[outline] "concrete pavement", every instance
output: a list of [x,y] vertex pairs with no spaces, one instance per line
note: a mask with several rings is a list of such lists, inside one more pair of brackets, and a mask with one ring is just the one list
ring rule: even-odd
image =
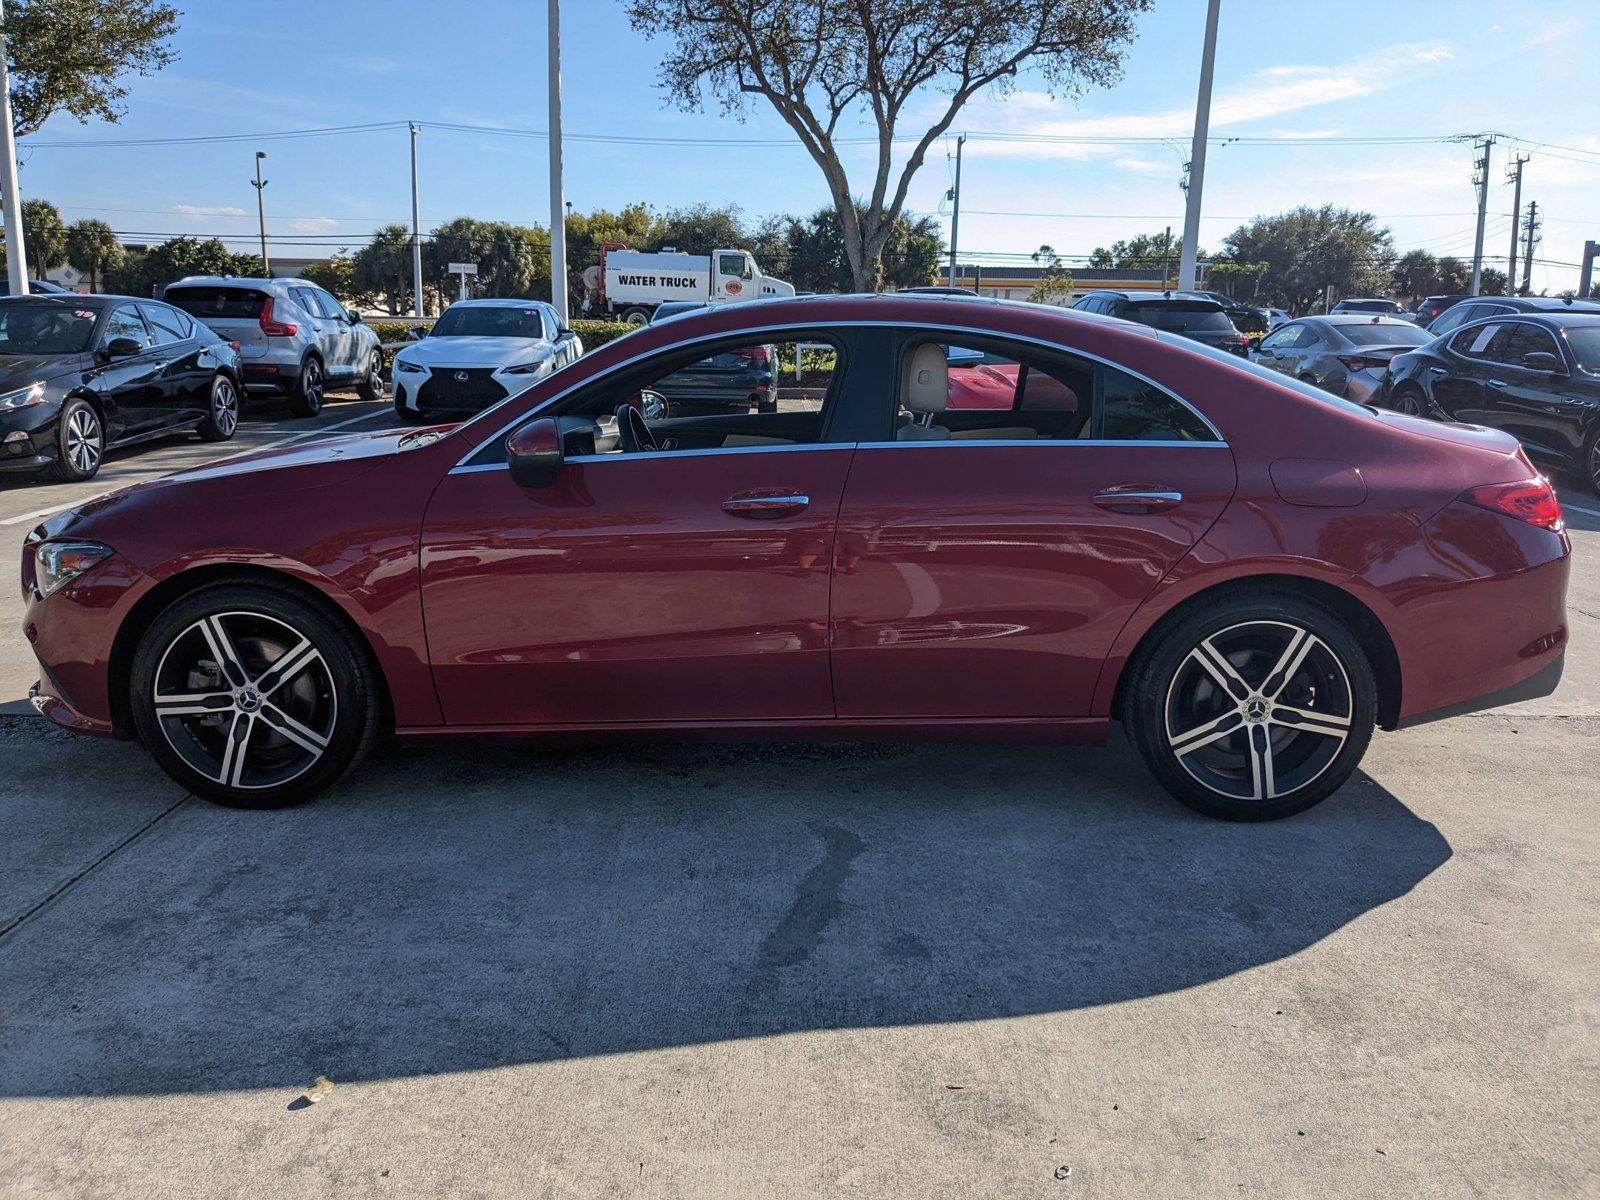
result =
[[[1,717],[0,964],[0,1195],[811,1196],[1584,1196],[1600,1192],[1595,755],[1600,724],[1600,502],[1567,488],[1574,534],[1573,645],[1562,690],[1534,704],[1376,738],[1362,773],[1336,797],[1302,817],[1258,828],[1207,822],[1166,799],[1120,739],[1108,750],[880,746],[384,749],[338,792],[288,813],[231,813],[182,796],[135,746],[70,739],[28,716]],[[19,697],[26,682],[6,658],[0,690]],[[316,1106],[299,1098],[319,1074],[335,1086]]]

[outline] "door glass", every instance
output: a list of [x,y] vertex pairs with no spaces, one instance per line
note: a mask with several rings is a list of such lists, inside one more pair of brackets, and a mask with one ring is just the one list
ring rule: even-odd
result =
[[327,293],[319,290],[311,292],[313,297],[324,317],[337,320],[347,320],[347,313],[337,300]]
[[739,254],[723,254],[718,257],[718,272],[722,275],[738,277],[743,274],[745,263],[744,256]]
[[113,340],[119,338],[129,338],[135,341],[143,348],[152,345],[151,339],[142,320],[132,305],[122,305],[113,310],[107,319],[102,336],[102,345],[108,344]]
[[1465,358],[1482,359],[1492,357],[1491,346],[1497,335],[1508,327],[1501,324],[1493,323],[1480,326],[1475,326],[1462,330],[1450,343],[1451,350]]
[[185,319],[181,313],[163,306],[141,304],[139,308],[149,325],[157,344],[173,344],[184,340],[191,335],[184,324]]
[[1514,366],[1525,367],[1527,354],[1542,353],[1556,357],[1557,363],[1561,361],[1559,349],[1551,335],[1545,330],[1537,326],[1525,323],[1518,323],[1510,326],[1510,335],[1494,348],[1492,356],[1495,361]]
[[315,294],[310,289],[300,288],[292,288],[291,292],[299,306],[309,315],[313,317],[323,317],[322,313],[315,298]]

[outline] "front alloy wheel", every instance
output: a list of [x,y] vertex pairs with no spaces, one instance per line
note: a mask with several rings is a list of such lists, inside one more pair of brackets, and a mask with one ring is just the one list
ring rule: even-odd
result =
[[1127,703],[1130,731],[1153,772],[1181,801],[1210,815],[1247,820],[1272,819],[1304,810],[1331,793],[1355,770],[1370,737],[1375,711],[1375,688],[1371,669],[1358,643],[1335,617],[1309,602],[1286,596],[1192,618],[1170,631],[1142,661]]
[[67,401],[61,413],[57,442],[57,461],[51,474],[62,481],[85,481],[96,475],[102,463],[105,449],[105,435],[99,415],[89,403],[81,399]]
[[377,722],[370,670],[350,634],[317,607],[272,586],[224,585],[197,591],[162,614],[141,642],[134,664],[131,702],[140,737],[172,777],[189,790],[221,804],[255,808],[275,807],[311,796],[341,777],[365,751]]

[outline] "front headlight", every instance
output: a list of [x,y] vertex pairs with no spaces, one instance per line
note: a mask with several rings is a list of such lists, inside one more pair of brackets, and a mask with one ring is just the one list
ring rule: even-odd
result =
[[0,410],[13,410],[28,407],[42,402],[45,395],[45,384],[41,381],[37,381],[25,387],[8,392],[0,396]]
[[397,357],[394,361],[394,370],[399,373],[423,373],[426,369]]
[[41,596],[48,596],[112,555],[114,551],[111,547],[93,541],[47,541],[38,543],[35,548],[35,580]]
[[538,359],[528,363],[504,368],[501,373],[507,375],[530,375],[540,373],[548,364],[548,359]]

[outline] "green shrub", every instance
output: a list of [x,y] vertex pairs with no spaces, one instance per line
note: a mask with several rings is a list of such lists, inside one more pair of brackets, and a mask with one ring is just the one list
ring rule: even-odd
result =
[[632,331],[639,327],[623,322],[602,321],[583,319],[570,320],[570,327],[581,339],[586,352],[591,351]]

